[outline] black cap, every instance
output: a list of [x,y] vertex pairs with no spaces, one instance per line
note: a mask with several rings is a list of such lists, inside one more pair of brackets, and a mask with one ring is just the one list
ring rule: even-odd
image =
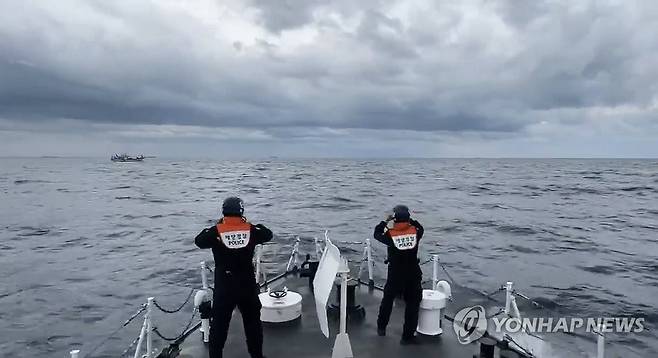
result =
[[222,214],[225,216],[242,216],[244,212],[244,206],[243,202],[240,198],[236,197],[229,197],[224,200],[222,207]]
[[395,221],[408,221],[410,218],[410,212],[408,207],[404,205],[398,205],[393,208],[393,212]]

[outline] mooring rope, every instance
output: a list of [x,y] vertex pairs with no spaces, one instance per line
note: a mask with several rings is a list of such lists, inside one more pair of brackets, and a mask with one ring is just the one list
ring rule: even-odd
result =
[[192,288],[184,302],[177,308],[172,310],[166,309],[159,305],[159,303],[155,300],[153,300],[154,306],[160,310],[161,311],[165,313],[171,314],[176,313],[183,309],[185,307],[192,297],[196,289]]
[[498,316],[504,313],[505,313],[504,309],[500,309],[500,310],[493,314],[486,316],[486,319],[490,319],[494,317]]
[[440,266],[452,284],[459,286],[461,286],[454,280],[453,276],[449,273],[444,264],[441,260],[439,256],[437,254],[437,261]]
[[481,292],[485,297],[490,298],[495,295],[505,290],[505,288],[506,287],[502,286],[497,289],[488,293],[484,292]]
[[180,338],[184,336],[187,331],[191,326],[196,316],[198,310],[195,308],[189,321],[183,330],[177,337],[171,338],[165,336],[159,331],[157,327],[153,327],[153,332],[160,338],[165,341],[166,341],[170,342],[179,340]]

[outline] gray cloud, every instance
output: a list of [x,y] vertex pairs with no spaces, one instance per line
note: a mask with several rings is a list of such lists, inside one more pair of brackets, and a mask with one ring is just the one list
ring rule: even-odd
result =
[[260,11],[260,16],[259,21],[270,31],[278,33],[282,31],[299,27],[313,21],[313,12],[315,8],[326,2],[319,0],[286,0],[282,1],[264,0],[254,0],[250,3]]
[[[635,117],[655,118],[658,88],[658,46],[655,41],[657,4],[645,1],[607,2],[534,1],[521,3],[501,0],[454,2],[414,1],[293,1],[235,0],[219,3],[208,0],[195,5],[176,5],[164,2],[145,3],[65,0],[56,4],[25,0],[17,10],[7,2],[0,4],[0,118],[41,123],[65,118],[93,123],[138,124],[269,129],[274,133],[291,132],[304,128],[395,130],[449,132],[497,132],[518,135],[546,122],[584,126],[599,109],[627,108]],[[646,121],[635,121],[631,126],[645,125]],[[629,121],[621,113],[616,120]]]

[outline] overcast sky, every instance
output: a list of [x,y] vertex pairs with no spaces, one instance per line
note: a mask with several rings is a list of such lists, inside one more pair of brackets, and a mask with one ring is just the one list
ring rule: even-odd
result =
[[658,1],[437,0],[418,1],[342,0],[110,0],[0,0],[0,155],[102,155],[125,151],[155,155],[199,157],[329,156],[384,157],[395,156],[454,157],[658,157]]

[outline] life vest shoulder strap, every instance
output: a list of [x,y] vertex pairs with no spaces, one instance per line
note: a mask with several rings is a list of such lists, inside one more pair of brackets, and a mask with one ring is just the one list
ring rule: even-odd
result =
[[392,236],[408,235],[414,234],[418,233],[416,227],[406,222],[402,223],[395,223],[393,227],[394,228],[389,228],[388,232]]
[[241,217],[224,217],[216,225],[218,233],[237,231],[243,231],[251,229],[251,225],[245,218]]

